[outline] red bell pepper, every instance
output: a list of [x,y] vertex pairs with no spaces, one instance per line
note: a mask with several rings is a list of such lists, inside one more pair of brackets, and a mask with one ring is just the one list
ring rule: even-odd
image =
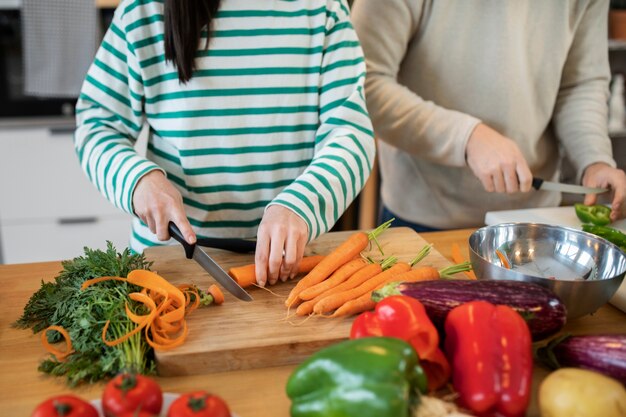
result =
[[489,415],[497,412],[504,417],[516,417],[524,415],[530,399],[533,363],[530,331],[523,318],[509,306],[496,305],[483,301],[473,301],[461,305],[450,311],[445,322],[445,350],[453,368],[452,377],[453,385],[459,395],[459,400],[462,405],[479,415]]
[[439,336],[435,327],[427,315],[424,306],[417,300],[407,296],[399,295],[385,298],[377,303],[374,312],[365,312],[358,316],[352,324],[350,339],[372,336],[383,336],[399,338],[411,344],[419,355],[420,363],[428,378],[428,387],[431,391],[441,387],[447,382],[450,376],[450,366],[444,354],[439,348]]

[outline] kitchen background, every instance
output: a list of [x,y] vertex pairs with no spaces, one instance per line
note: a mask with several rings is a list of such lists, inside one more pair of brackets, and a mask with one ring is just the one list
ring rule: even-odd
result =
[[[94,1],[66,0],[56,2],[77,5],[74,16],[60,15],[50,0],[0,0],[0,263],[20,263],[68,259],[82,254],[83,247],[104,248],[108,239],[120,250],[128,245],[130,217],[116,209],[97,192],[81,170],[74,152],[72,138],[74,126],[73,111],[78,89],[97,46],[110,21],[118,0],[98,0]],[[626,72],[626,1],[612,0],[610,13],[609,54],[612,72],[609,127],[615,156],[621,169],[626,169],[626,139],[624,83]],[[375,171],[364,191],[335,226],[335,230],[369,228],[374,225],[378,198],[378,177]],[[564,181],[571,180],[570,170],[564,160]],[[75,22],[69,30],[62,30],[68,18]],[[137,145],[140,150],[145,144],[145,133]]]

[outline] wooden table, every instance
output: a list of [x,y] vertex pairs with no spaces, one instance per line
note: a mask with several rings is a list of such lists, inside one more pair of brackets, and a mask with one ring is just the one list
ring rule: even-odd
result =
[[[28,416],[38,403],[53,395],[72,392],[86,399],[94,399],[100,396],[104,384],[98,384],[71,389],[65,386],[63,379],[49,377],[37,371],[38,362],[46,356],[40,344],[40,337],[26,330],[18,330],[11,327],[11,323],[18,319],[30,295],[39,288],[41,280],[52,280],[62,268],[59,262],[15,265],[0,265],[0,282],[3,290],[0,296],[0,406],[3,416]],[[222,396],[240,417],[287,417],[289,413],[289,402],[283,389],[294,366],[278,367],[186,377],[156,378],[166,392],[181,392],[204,389]],[[607,304],[594,314],[568,323],[564,330],[573,334],[608,333],[626,333],[626,314]],[[452,243],[458,243],[467,254],[467,238],[473,230],[460,230],[420,234],[428,241],[434,244],[437,251],[449,259]],[[537,367],[535,373],[535,390],[539,381],[548,373],[545,369]],[[534,401],[527,416],[538,416]]]

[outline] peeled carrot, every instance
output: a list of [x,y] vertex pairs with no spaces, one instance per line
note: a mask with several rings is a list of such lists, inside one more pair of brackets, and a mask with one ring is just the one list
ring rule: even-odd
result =
[[431,266],[421,266],[402,273],[393,278],[395,281],[404,282],[411,282],[433,280],[439,279],[440,277],[439,271],[435,268]]
[[[452,250],[452,259],[456,264],[460,264],[465,262],[467,261],[461,252],[460,247],[457,243],[453,243],[451,248]],[[467,271],[466,270],[465,274],[469,279],[476,280],[477,278],[473,271],[471,269]]]
[[[228,270],[228,274],[242,287],[245,288],[256,284],[255,264],[242,265],[244,266],[233,267]],[[320,255],[312,255],[314,256],[303,257],[298,267],[298,273],[302,274],[310,272],[325,256]]]
[[290,307],[299,301],[299,295],[303,290],[312,286],[324,280],[345,263],[359,255],[367,246],[370,240],[374,239],[390,226],[392,220],[384,223],[369,233],[359,232],[354,233],[345,241],[331,252],[304,277],[297,283],[288,296],[285,305]]
[[373,291],[378,290],[393,281],[404,282],[416,282],[421,281],[436,280],[442,277],[447,277],[456,273],[467,271],[470,266],[469,261],[461,264],[452,266],[438,270],[431,266],[423,266],[404,272],[398,274],[391,279],[380,285],[376,288],[354,299],[347,302],[338,308],[330,317],[336,317],[356,314],[373,309],[377,303],[372,298]]
[[382,272],[360,285],[354,288],[327,296],[315,304],[313,311],[317,314],[325,314],[339,307],[345,303],[371,291],[375,289],[380,285],[389,282],[396,276],[411,269],[410,263],[402,262],[394,265],[385,271]]
[[299,294],[299,298],[303,300],[310,300],[350,278],[354,273],[365,267],[368,263],[368,261],[362,258],[356,258],[340,267],[325,280],[315,285],[304,290]]
[[[402,262],[396,264],[397,258],[391,257],[383,262],[383,266],[384,271],[376,275],[369,280],[348,291],[345,291],[341,294],[334,294],[318,302],[314,307],[314,313],[319,314],[328,313],[348,301],[358,297],[377,288],[389,282],[392,278],[400,273],[405,272],[410,270],[412,266],[424,259],[429,253],[433,245],[429,244],[423,247],[417,254],[415,258],[408,263]],[[391,265],[390,269],[385,267]]]
[[328,317],[336,317],[349,316],[361,313],[362,312],[374,309],[377,303],[371,299],[371,292],[369,292],[355,299],[349,301],[342,305],[331,315]]
[[[315,305],[322,299],[334,293],[338,293],[358,286],[382,272],[385,265],[383,261],[383,264],[373,263],[366,266],[355,273],[347,280],[334,287],[327,290],[313,299],[306,301],[299,305],[295,313],[300,316],[308,315],[312,313]],[[392,259],[395,263],[395,258]]]

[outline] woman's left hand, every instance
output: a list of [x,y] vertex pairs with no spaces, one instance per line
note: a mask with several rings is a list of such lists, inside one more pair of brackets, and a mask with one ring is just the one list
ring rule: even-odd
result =
[[280,278],[283,282],[296,276],[308,238],[308,228],[304,220],[291,210],[279,205],[272,205],[266,209],[258,229],[255,256],[255,272],[258,285],[263,286],[268,282],[272,286]]
[[[595,163],[588,166],[584,172],[582,182],[584,186],[605,188],[609,188],[612,193],[610,221],[615,221],[626,217],[626,175],[624,171],[620,169],[614,168],[604,163]],[[584,204],[589,205],[596,204],[598,194],[591,194],[585,196]]]

